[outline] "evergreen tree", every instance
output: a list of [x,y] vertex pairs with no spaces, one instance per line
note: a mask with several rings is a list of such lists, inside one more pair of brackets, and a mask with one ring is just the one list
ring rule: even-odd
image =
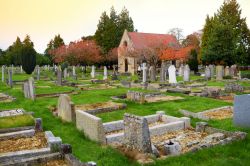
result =
[[22,43],[19,37],[17,37],[16,41],[7,49],[6,56],[8,58],[7,62],[8,60],[9,64],[20,65],[21,63],[21,57]]

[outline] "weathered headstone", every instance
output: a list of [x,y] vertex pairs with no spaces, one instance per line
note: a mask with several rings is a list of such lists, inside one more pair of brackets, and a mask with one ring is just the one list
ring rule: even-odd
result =
[[225,70],[225,76],[230,76],[230,71],[229,66],[226,66],[224,72]]
[[37,69],[37,80],[40,80],[40,68],[38,64]]
[[209,65],[208,67],[210,68],[211,76],[211,78],[213,78],[215,73],[214,70],[215,70],[214,67],[215,69],[214,65]]
[[145,83],[147,82],[147,68],[146,63],[143,63],[142,65],[143,77],[142,82]]
[[2,82],[4,82],[5,70],[5,66],[3,64],[2,69]]
[[12,74],[12,69],[8,69],[8,84],[12,89],[13,85]]
[[65,68],[64,71],[64,79],[66,79],[68,75],[67,70],[67,68]]
[[233,117],[233,121],[236,126],[246,127],[250,127],[250,94],[245,94],[247,95],[236,95],[234,98],[234,106]]
[[183,81],[188,82],[190,81],[190,69],[188,64],[186,64],[184,68],[184,70]]
[[92,79],[95,78],[95,67],[96,66],[92,65],[91,77]]
[[28,80],[29,81],[24,82],[23,86],[23,90],[25,98],[29,98],[30,99],[35,100],[36,97],[35,92],[34,80],[31,76]]
[[75,114],[74,105],[69,96],[65,94],[62,94],[59,96],[57,108],[58,114],[59,117],[63,119],[62,120],[69,122],[75,122]]
[[135,149],[141,152],[146,153],[152,153],[151,141],[150,136],[149,130],[148,123],[146,118],[128,114],[125,114],[124,117],[124,139],[123,141],[124,145],[130,149]]
[[108,67],[104,66],[104,71],[103,80],[107,80],[108,76],[108,73],[107,68]]
[[211,71],[209,67],[207,66],[206,65],[205,72],[205,79],[207,80],[211,79]]
[[156,82],[156,74],[155,67],[154,66],[150,66],[149,71],[150,81],[154,82],[155,80]]
[[216,80],[223,80],[224,73],[223,68],[224,70],[223,66],[219,65],[217,66],[216,67]]
[[172,65],[168,68],[169,78],[169,83],[173,83],[173,84],[177,83],[176,76],[176,69],[174,65]]
[[179,71],[178,72],[179,76],[183,76],[184,72],[184,67],[182,63],[180,67],[179,66]]
[[163,60],[161,64],[160,77],[160,82],[165,82],[166,80],[166,62],[164,61]]
[[237,66],[236,65],[232,65],[230,68],[230,75],[233,76],[237,76]]
[[60,66],[57,71],[57,85],[61,86],[62,84],[62,71]]

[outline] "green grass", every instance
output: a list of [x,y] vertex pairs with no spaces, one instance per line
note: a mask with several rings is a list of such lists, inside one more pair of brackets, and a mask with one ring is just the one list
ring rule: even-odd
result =
[[0,129],[7,128],[12,128],[19,127],[30,126],[34,125],[34,119],[31,115],[27,114],[23,114],[25,115],[20,115],[12,117],[1,117],[0,120]]
[[[53,105],[57,105],[58,98],[39,98],[34,101],[25,99],[21,90],[16,88],[17,86],[11,89],[4,84],[0,83],[0,91],[5,92],[17,98],[18,99],[11,103],[0,103],[0,109],[24,108],[27,111],[33,111],[35,117],[41,117],[43,120],[43,124],[44,130],[51,130],[55,136],[61,137],[64,143],[68,143],[72,145],[73,150],[73,154],[77,156],[81,161],[95,161],[98,165],[105,166],[113,166],[139,165],[135,162],[130,160],[116,150],[107,146],[103,146],[86,138],[82,133],[78,131],[73,123],[64,123],[58,118],[53,116],[48,107]],[[194,165],[249,165],[250,151],[250,138],[248,135],[246,140],[232,143],[228,145],[211,148],[199,151],[195,153],[189,153],[176,157],[172,157],[162,160],[157,160],[153,165],[169,165],[173,166]],[[231,104],[218,100],[208,98],[192,97],[186,95],[174,94],[172,93],[168,95],[180,96],[184,97],[184,100],[176,101],[154,103],[140,104],[132,102],[126,102],[127,106],[127,109],[98,115],[105,122],[123,119],[123,114],[126,112],[132,113],[138,115],[146,115],[153,114],[157,111],[162,110],[167,114],[179,117],[183,116],[177,110],[184,109],[195,112],[203,111],[204,110]],[[79,95],[71,95],[72,101],[76,104],[83,104],[109,101],[111,96],[118,95],[126,93],[128,89],[124,88],[118,88],[116,89],[111,89],[87,91],[79,91]],[[240,130],[249,133],[250,129],[241,129],[234,126],[231,119],[224,119],[226,120],[209,121],[209,124],[214,127],[232,131]],[[67,91],[73,88],[71,87],[56,87],[52,82],[38,81],[35,86],[51,86],[51,88],[37,88],[36,93],[53,93],[57,91]],[[14,75],[14,78],[22,79],[29,77],[23,74],[24,75]],[[0,125],[7,127],[7,123],[0,121]],[[192,119],[192,125],[193,125],[200,120]],[[224,84],[220,82],[212,82],[213,85]]]

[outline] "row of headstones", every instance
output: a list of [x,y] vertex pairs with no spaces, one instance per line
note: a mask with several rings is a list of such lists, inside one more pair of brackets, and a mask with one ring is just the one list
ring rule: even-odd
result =
[[[230,76],[232,77],[237,76],[237,66],[235,65],[230,66],[232,67],[227,66],[224,68],[223,66],[219,65],[217,66],[216,67],[216,80],[222,80],[223,78],[223,76]],[[214,77],[214,73],[215,67],[214,65],[208,65],[210,66],[206,66],[205,71],[205,79],[208,80]]]
[[[160,72],[160,82],[165,82],[167,77],[167,73],[169,76],[169,83],[177,83],[176,76],[176,69],[174,65],[166,66],[165,63],[162,63],[162,64]],[[146,63],[143,63],[142,66],[142,82],[144,83],[148,82],[148,80],[147,73],[149,74],[150,81],[156,81],[156,72],[155,67],[151,66],[149,67],[149,71],[147,72],[147,68]],[[190,81],[190,70],[189,65],[184,65],[179,72],[184,73],[180,75],[183,76],[183,81],[187,82]]]

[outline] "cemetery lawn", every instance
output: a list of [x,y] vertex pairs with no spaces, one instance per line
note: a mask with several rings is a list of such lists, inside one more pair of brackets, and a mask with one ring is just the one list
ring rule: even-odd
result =
[[[34,112],[34,117],[39,117],[43,119],[43,126],[44,130],[51,130],[55,136],[61,137],[64,143],[68,143],[72,145],[74,155],[82,161],[95,161],[100,166],[115,166],[140,165],[134,161],[132,161],[111,147],[103,146],[86,138],[82,133],[78,131],[73,123],[64,123],[58,118],[53,116],[49,108],[49,107],[57,105],[58,98],[39,98],[34,101],[26,99],[23,96],[22,90],[15,85],[13,89],[6,86],[6,84],[0,83],[0,91],[16,97],[17,100],[11,103],[0,103],[0,109],[3,110],[17,108],[23,108],[24,110]],[[174,165],[172,166],[194,165],[249,165],[250,153],[250,138],[249,134],[245,140],[223,146],[219,146],[203,150],[193,153],[189,153],[176,157],[170,157],[166,159],[159,160],[155,160],[155,163],[149,165]],[[181,117],[181,115],[178,110],[183,109],[190,111],[197,112],[209,109],[228,105],[232,105],[232,104],[218,100],[198,97],[193,97],[178,94],[168,93],[168,95],[180,96],[184,98],[184,100],[164,102],[154,103],[139,104],[131,102],[126,102],[127,106],[126,109],[108,113],[99,114],[98,116],[102,118],[104,123],[105,122],[122,119],[125,112],[132,113],[138,115],[148,115],[153,114],[157,111],[161,110],[166,112],[166,114]],[[83,91],[70,87],[56,87],[51,82],[38,81],[36,84],[36,92],[41,93],[54,93],[59,91],[64,92],[74,89],[80,93],[76,95],[70,95],[72,100],[76,104],[83,104],[109,101],[111,96],[118,95],[126,93],[128,89],[123,88],[99,90]],[[250,129],[242,129],[234,127],[231,119],[226,119],[222,120],[212,120],[208,123],[213,127],[215,127],[232,131],[241,130],[250,133]],[[5,128],[17,125],[22,120],[16,120],[15,124],[7,123],[8,119],[0,119],[0,128]],[[18,79],[22,80],[29,77],[26,75],[18,75]],[[200,121],[196,119],[192,119],[192,125],[195,126],[195,122]],[[51,88],[38,87],[40,86],[51,86]],[[13,75],[14,79],[17,75]]]

